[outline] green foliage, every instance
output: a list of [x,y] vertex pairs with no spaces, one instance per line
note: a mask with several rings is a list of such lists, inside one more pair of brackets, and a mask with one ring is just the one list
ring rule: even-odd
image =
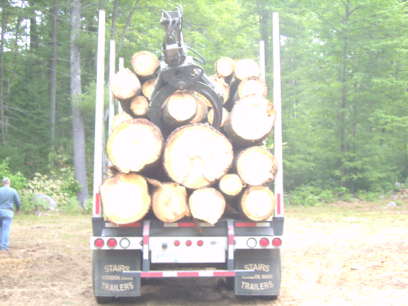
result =
[[290,192],[289,197],[289,204],[297,205],[310,206],[315,206],[339,200],[343,200],[347,201],[351,199],[351,195],[346,188],[342,187],[325,189],[311,185],[303,185]]
[[0,161],[0,180],[2,180],[2,178],[7,177],[11,180],[12,187],[18,190],[25,188],[27,181],[25,177],[19,172],[15,172],[11,170],[8,163],[8,159],[7,159]]

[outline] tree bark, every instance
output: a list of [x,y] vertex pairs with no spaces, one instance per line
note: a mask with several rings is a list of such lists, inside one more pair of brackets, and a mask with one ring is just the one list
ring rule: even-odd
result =
[[250,185],[254,186],[261,185],[265,184],[273,180],[277,171],[277,165],[275,157],[263,146],[254,146],[246,149],[239,153],[236,159],[236,169],[238,174],[244,183]]
[[85,153],[85,131],[83,119],[80,108],[80,101],[82,92],[81,87],[80,51],[78,43],[80,28],[80,16],[81,4],[80,0],[72,0],[71,5],[71,24],[70,47],[70,86],[71,94],[72,116],[72,129],[73,143],[74,159],[75,177],[81,186],[78,195],[78,199],[82,207],[88,196],[88,192],[87,173]]
[[213,127],[206,124],[190,124],[179,128],[171,133],[167,140],[164,152],[164,166],[170,178],[176,182],[183,185],[188,188],[196,189],[208,186],[217,180],[225,174],[231,165],[233,158],[233,149],[231,144],[225,136]]
[[217,189],[210,187],[205,188],[201,188],[194,191],[190,196],[189,201],[189,205],[191,213],[193,218],[201,220],[206,222],[210,224],[215,224],[222,216],[225,210],[226,204],[224,197]]
[[5,5],[2,5],[1,18],[1,26],[0,49],[0,142],[3,146],[6,142],[6,119],[5,108],[4,81],[4,45],[5,41],[6,23],[7,25],[6,18],[6,10]]
[[120,173],[112,177],[105,180],[100,189],[103,209],[103,213],[105,220],[118,224],[127,224],[138,221],[144,217],[149,212],[151,200],[148,190],[148,184],[143,176],[136,174],[126,174]]
[[163,146],[163,137],[159,128],[147,119],[140,118],[136,119],[126,120],[114,129],[108,139],[107,146],[107,150],[108,158],[119,171],[126,173],[133,171],[138,172],[150,165],[154,164],[160,158]]
[[152,195],[152,208],[153,212],[158,219],[164,222],[176,222],[186,216],[189,216],[190,214],[187,201],[187,193],[186,188],[178,184],[173,182],[161,183],[155,180],[147,180],[157,188]]
[[58,57],[57,48],[57,20],[58,4],[57,0],[53,0],[50,14],[51,24],[51,33],[52,49],[52,53],[50,63],[50,76],[49,74],[50,80],[49,90],[50,108],[50,134],[51,144],[53,147],[55,143],[56,127],[56,93],[57,71],[57,55]]
[[230,114],[229,119],[223,128],[233,143],[238,146],[245,146],[257,144],[263,141],[270,133],[273,127],[275,116],[275,112],[272,104],[266,98],[259,96],[250,96],[243,99],[236,101]]
[[246,188],[242,196],[240,204],[241,209],[244,215],[251,220],[256,221],[264,221],[271,217],[273,213],[274,207],[274,195],[272,191],[268,187],[264,186],[252,186]]
[[112,93],[115,97],[120,100],[124,100],[129,99],[137,95],[141,88],[140,82],[136,75],[130,70],[126,68],[121,69],[113,76],[110,84]]

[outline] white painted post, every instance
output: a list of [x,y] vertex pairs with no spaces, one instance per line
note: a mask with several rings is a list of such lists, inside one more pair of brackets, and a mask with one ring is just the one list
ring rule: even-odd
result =
[[[105,13],[104,9],[99,11],[97,56],[96,79],[96,94],[95,117],[95,128],[94,151],[94,167],[93,190],[93,200],[95,204],[97,200],[97,196],[101,183],[102,185],[103,165],[104,122],[103,118],[104,110],[104,75],[105,71],[104,67],[105,53]],[[93,206],[93,214],[96,215],[96,205]]]
[[[116,53],[115,42],[114,40],[110,40],[109,57],[109,83],[111,82],[112,78],[116,71],[115,62]],[[108,129],[110,134],[112,127],[113,118],[115,114],[115,102],[110,86],[109,87],[109,108]]]
[[261,75],[261,79],[266,82],[266,69],[265,52],[265,44],[264,40],[260,40],[259,45],[259,59]]
[[283,216],[284,212],[283,182],[283,170],[282,141],[282,118],[281,95],[281,76],[280,53],[280,42],[279,19],[279,14],[276,12],[272,12],[272,23],[273,27],[272,31],[273,37],[273,100],[276,113],[274,132],[274,153],[278,166],[278,171],[275,178],[275,192],[276,200],[275,217]]

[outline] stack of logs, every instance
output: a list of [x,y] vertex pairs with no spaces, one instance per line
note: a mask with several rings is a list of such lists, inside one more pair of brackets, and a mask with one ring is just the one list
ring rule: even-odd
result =
[[262,144],[272,130],[274,122],[274,111],[272,103],[266,98],[267,90],[265,82],[261,79],[259,66],[254,60],[246,59],[235,61],[226,57],[220,58],[215,65],[216,74],[209,77],[216,90],[223,98],[223,115],[221,131],[212,127],[213,113],[210,102],[202,95],[196,92],[184,91],[176,91],[162,106],[162,117],[166,127],[160,128],[147,119],[149,105],[160,64],[159,60],[152,52],[143,51],[133,54],[131,61],[133,71],[125,68],[117,71],[110,84],[114,97],[120,101],[123,111],[116,115],[113,121],[112,130],[107,142],[107,155],[112,166],[109,176],[101,186],[101,195],[105,219],[117,224],[128,224],[142,219],[151,211],[162,222],[176,222],[188,216],[214,225],[222,216],[230,214],[239,214],[254,221],[264,221],[272,216],[274,208],[274,195],[267,185],[273,180],[277,170],[275,158]]

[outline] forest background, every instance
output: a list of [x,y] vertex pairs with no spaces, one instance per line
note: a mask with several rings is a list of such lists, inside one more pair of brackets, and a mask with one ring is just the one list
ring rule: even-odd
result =
[[178,4],[184,8],[184,40],[207,60],[206,72],[212,74],[214,61],[221,56],[257,59],[259,39],[265,40],[268,86],[272,89],[272,11],[279,12],[281,21],[284,164],[284,180],[289,203],[311,205],[338,200],[372,200],[408,186],[408,2],[401,0],[253,0],[191,0],[187,1],[143,0],[1,0],[0,28],[0,176],[10,176],[16,188],[22,192],[27,212],[40,204],[32,202],[32,194],[43,193],[55,198],[64,208],[88,206],[92,187],[92,174],[98,9],[105,9],[107,18],[107,38],[116,40],[118,56],[124,57],[128,67],[131,55],[138,50],[150,50],[160,55],[163,30],[159,22],[162,9],[173,10]]

